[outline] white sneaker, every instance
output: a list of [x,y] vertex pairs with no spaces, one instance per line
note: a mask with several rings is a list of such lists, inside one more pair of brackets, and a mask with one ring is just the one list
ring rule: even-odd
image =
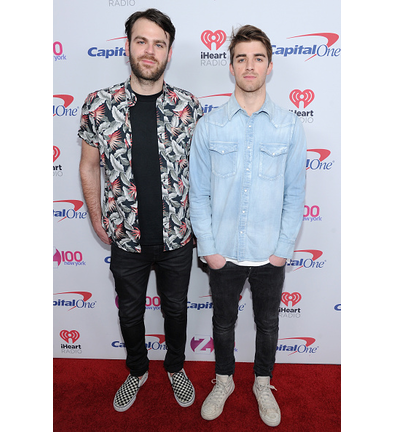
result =
[[234,390],[235,387],[232,374],[231,376],[224,375],[220,375],[216,374],[216,379],[211,381],[215,385],[213,389],[207,397],[202,406],[201,411],[201,416],[206,420],[212,420],[218,417],[222,413],[225,403],[227,399]]
[[269,426],[275,427],[279,425],[281,420],[281,414],[280,409],[270,389],[278,390],[275,387],[270,385],[270,377],[256,377],[253,387],[253,391],[255,395],[258,402],[260,416],[263,422]]

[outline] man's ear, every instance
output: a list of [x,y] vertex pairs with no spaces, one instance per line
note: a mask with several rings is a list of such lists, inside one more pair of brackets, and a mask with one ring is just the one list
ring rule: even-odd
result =
[[167,62],[169,63],[171,59],[172,55],[172,47],[170,47],[170,50],[169,50]]
[[233,70],[233,66],[231,63],[229,66],[230,73],[234,76],[235,76],[234,69]]

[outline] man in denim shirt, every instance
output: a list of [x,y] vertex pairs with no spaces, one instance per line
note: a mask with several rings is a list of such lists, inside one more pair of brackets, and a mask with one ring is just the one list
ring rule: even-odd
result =
[[278,336],[278,314],[285,275],[286,260],[292,257],[295,243],[303,218],[305,186],[306,141],[302,126],[297,116],[275,105],[266,93],[266,78],[273,69],[271,44],[266,34],[256,27],[245,25],[232,37],[230,45],[230,70],[236,81],[235,90],[228,102],[200,119],[193,136],[190,159],[190,198],[192,227],[197,238],[198,255],[209,265],[210,283],[214,310],[213,317],[213,332],[216,360],[216,384],[202,406],[201,414],[204,419],[213,420],[221,414],[227,397],[234,391],[233,375],[235,367],[234,346],[239,297],[246,280],[250,282],[256,328],[256,348],[254,365],[255,379],[253,391],[257,399],[261,418],[268,426],[277,426],[281,420],[280,409],[270,389],[275,389],[270,384],[275,358]]

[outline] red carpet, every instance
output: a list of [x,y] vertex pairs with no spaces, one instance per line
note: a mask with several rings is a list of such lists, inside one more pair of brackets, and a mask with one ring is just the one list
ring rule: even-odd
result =
[[175,401],[170,384],[161,361],[151,361],[148,380],[141,389],[133,406],[125,413],[118,413],[111,407],[115,393],[128,375],[124,360],[54,359],[54,432],[69,431],[83,432],[99,431],[118,432],[116,431],[176,432],[222,431],[233,432],[275,430],[279,432],[335,432],[340,431],[340,391],[341,371],[339,365],[309,365],[275,364],[273,383],[278,391],[273,391],[281,409],[282,421],[278,427],[270,428],[261,421],[252,387],[254,378],[251,363],[237,363],[235,375],[235,391],[229,398],[220,417],[210,422],[202,419],[200,415],[201,405],[212,388],[211,380],[214,376],[214,362],[185,362],[185,371],[195,386],[196,394],[196,401],[191,407],[181,408]]

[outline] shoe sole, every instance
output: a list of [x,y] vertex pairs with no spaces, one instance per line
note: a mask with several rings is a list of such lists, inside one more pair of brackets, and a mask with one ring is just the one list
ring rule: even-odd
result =
[[[270,422],[270,420],[265,420],[263,416],[260,411],[259,407],[259,403],[258,405],[259,413],[262,421],[267,425],[271,427],[275,427],[279,425],[281,421],[281,413],[280,411],[280,416],[278,421],[274,422]],[[257,393],[256,395],[255,384],[253,387],[253,392],[257,400],[258,400]]]
[[226,401],[228,398],[233,392],[235,388],[235,385],[233,380],[232,382],[231,391],[230,391],[225,400],[221,410],[219,413],[213,416],[205,415],[203,412],[203,407],[202,405],[201,414],[202,418],[209,421],[217,418],[222,414]]
[[114,409],[118,412],[124,412],[130,408],[132,406],[136,399],[138,393],[140,389],[146,381],[148,378],[148,372],[145,374],[144,374],[142,378],[139,386],[135,395],[130,401],[128,404],[122,407],[118,407],[115,403],[115,396],[114,398],[113,405]]

